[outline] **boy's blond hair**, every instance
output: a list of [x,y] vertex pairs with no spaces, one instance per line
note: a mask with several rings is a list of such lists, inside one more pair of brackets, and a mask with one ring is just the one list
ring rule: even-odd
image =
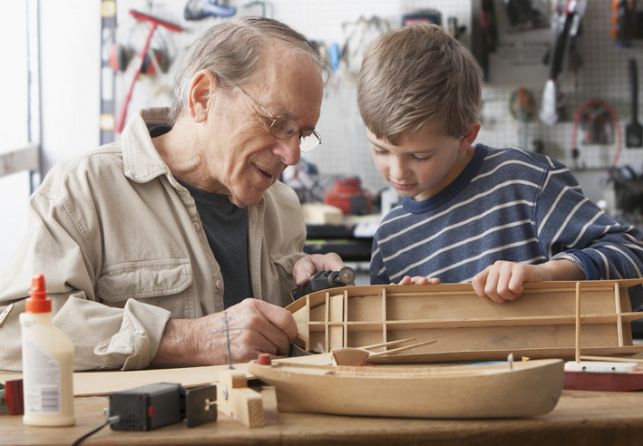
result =
[[379,139],[385,139],[394,145],[404,131],[416,132],[429,123],[439,125],[447,135],[458,138],[464,136],[469,128],[479,120],[481,104],[481,91],[482,73],[476,60],[464,46],[440,27],[428,24],[417,24],[388,32],[379,37],[368,49],[360,70],[358,90],[358,103],[361,115],[368,129]]

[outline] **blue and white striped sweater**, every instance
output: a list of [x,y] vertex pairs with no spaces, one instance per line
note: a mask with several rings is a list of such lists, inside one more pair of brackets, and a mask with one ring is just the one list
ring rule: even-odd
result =
[[643,242],[637,228],[620,225],[584,196],[576,180],[566,167],[548,157],[515,149],[494,149],[477,144],[473,158],[457,179],[437,195],[421,202],[407,199],[385,216],[374,237],[371,266],[371,284],[397,282],[405,275],[439,277],[443,283],[469,282],[473,276],[499,259],[536,264],[555,258],[566,258],[576,263],[584,272],[586,279],[607,279],[640,277],[643,270]]

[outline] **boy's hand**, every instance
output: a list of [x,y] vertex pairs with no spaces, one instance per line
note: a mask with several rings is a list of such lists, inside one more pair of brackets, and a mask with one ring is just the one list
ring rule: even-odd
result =
[[502,303],[516,299],[522,294],[525,282],[552,280],[584,280],[584,273],[572,262],[565,259],[551,260],[545,263],[536,265],[507,261],[497,261],[473,277],[472,283],[475,293],[481,297],[487,297],[497,303]]
[[399,283],[399,285],[404,285],[415,284],[419,285],[432,284],[440,284],[440,278],[434,278],[422,276],[414,276],[412,277],[407,275],[403,277]]

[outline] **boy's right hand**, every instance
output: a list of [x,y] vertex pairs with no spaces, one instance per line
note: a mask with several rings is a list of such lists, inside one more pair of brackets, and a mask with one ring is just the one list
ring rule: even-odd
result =
[[582,270],[572,261],[565,259],[556,259],[540,264],[530,264],[508,261],[496,261],[472,278],[472,285],[476,294],[481,297],[486,297],[498,304],[517,299],[523,292],[525,282],[563,280],[581,280],[585,278]]
[[409,275],[403,277],[399,283],[399,285],[407,285],[414,284],[418,285],[435,284],[440,284],[440,278],[436,278],[421,276],[407,276]]

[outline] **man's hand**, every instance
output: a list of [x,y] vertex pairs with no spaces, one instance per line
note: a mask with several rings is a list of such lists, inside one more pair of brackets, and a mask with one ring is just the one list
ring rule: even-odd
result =
[[498,304],[517,299],[522,294],[525,282],[553,280],[584,280],[584,273],[571,261],[564,259],[560,260],[554,260],[541,264],[536,265],[507,261],[497,261],[476,275],[472,281],[473,288],[476,294],[481,297],[487,297]]
[[248,298],[220,313],[216,313],[193,320],[171,319],[166,326],[157,354],[152,363],[156,366],[191,366],[221,364],[228,363],[228,336],[231,357],[230,361],[234,363],[246,362],[257,358],[259,353],[284,356],[288,354],[289,344],[297,336],[297,327],[291,313],[284,308],[252,298]]
[[418,285],[435,284],[440,284],[440,278],[427,277],[423,276],[410,276],[406,275],[400,280],[399,285],[407,285],[414,284]]
[[307,255],[296,262],[293,267],[293,276],[297,285],[301,285],[307,282],[313,274],[319,271],[336,271],[340,269],[344,266],[342,259],[336,253],[330,253],[326,254],[319,254]]

